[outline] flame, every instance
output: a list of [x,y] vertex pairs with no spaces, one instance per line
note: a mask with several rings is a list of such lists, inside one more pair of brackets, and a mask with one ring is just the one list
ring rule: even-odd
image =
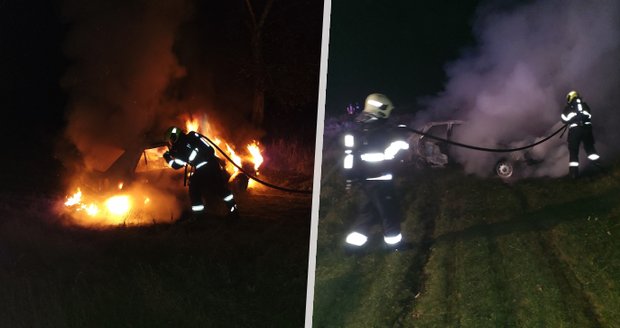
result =
[[[220,148],[223,143],[226,153],[232,160],[236,164],[240,167],[244,167],[244,163],[253,163],[254,172],[248,172],[248,173],[257,175],[259,174],[258,170],[264,161],[259,143],[255,140],[246,146],[247,154],[237,154],[234,149],[235,149],[234,145],[222,139],[212,126],[204,119],[200,121],[196,118],[190,115],[184,115],[186,131],[195,131],[207,136]],[[239,173],[239,169],[231,163],[227,161],[226,168],[227,171],[232,172],[230,179],[231,182]],[[257,185],[254,180],[250,179],[248,186],[249,189]],[[216,156],[221,157],[216,150]]]
[[260,152],[260,149],[258,145],[258,142],[254,140],[252,144],[247,145],[247,148],[250,153],[252,157],[252,161],[254,164],[254,168],[257,173],[260,166],[263,162],[264,161],[263,157]]
[[237,174],[239,170],[237,167],[238,166],[242,166],[241,165],[242,163],[241,159],[227,143],[226,145],[230,157],[233,161],[233,162],[238,165],[236,166],[233,165],[232,166],[233,172],[232,176],[236,175]]
[[[87,200],[79,186],[73,195],[69,196],[64,204],[66,209],[72,210],[72,216],[75,220],[75,223],[86,225],[116,225],[125,223],[133,207],[131,198],[135,197],[128,194],[116,195],[108,197],[103,201],[99,202],[91,197]],[[146,196],[145,205],[149,203],[150,199]]]
[[123,188],[124,183],[123,182],[119,182],[118,187],[119,190],[122,190]]
[[197,118],[193,118],[191,117],[187,119],[185,123],[186,129],[188,132],[191,131],[199,132],[199,122]]
[[118,195],[120,196],[115,196],[108,198],[105,202],[106,207],[111,214],[117,216],[122,216],[127,214],[131,208],[131,204],[130,199],[127,195]]
[[92,204],[91,204],[84,208],[84,209],[89,216],[95,216],[99,213],[99,209],[96,205]]
[[64,204],[67,206],[72,206],[81,203],[82,193],[79,187],[77,190],[72,196],[67,197],[67,201]]

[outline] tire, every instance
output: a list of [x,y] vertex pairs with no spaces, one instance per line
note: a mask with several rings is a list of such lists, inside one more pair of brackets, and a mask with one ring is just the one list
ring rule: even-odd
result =
[[515,174],[515,166],[513,162],[509,160],[505,159],[501,159],[495,164],[494,168],[494,171],[496,175],[502,179],[507,180],[512,178]]

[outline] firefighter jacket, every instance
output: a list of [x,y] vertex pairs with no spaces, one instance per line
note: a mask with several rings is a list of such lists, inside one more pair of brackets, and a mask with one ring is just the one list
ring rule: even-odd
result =
[[392,180],[395,171],[396,165],[402,154],[401,150],[407,150],[409,146],[404,135],[400,131],[395,128],[385,125],[379,122],[363,124],[358,130],[346,132],[343,139],[345,152],[344,150],[343,166],[345,177],[348,183],[353,181]]
[[566,105],[561,115],[561,119],[563,123],[568,124],[569,128],[572,128],[578,126],[591,126],[591,112],[589,106],[578,97],[571,102]]
[[208,164],[217,164],[217,159],[213,148],[203,136],[195,132],[190,132],[187,134],[181,134],[178,139],[163,156],[164,158],[173,169],[179,169],[188,164],[196,169],[198,169]]

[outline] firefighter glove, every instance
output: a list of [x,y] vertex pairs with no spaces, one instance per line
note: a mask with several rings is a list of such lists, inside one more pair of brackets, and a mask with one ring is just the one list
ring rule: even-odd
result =
[[168,151],[167,151],[163,154],[163,158],[164,158],[166,162],[169,162],[174,159],[172,157]]

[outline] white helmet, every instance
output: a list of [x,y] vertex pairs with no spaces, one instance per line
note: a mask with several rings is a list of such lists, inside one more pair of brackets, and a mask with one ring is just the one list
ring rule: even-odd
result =
[[364,122],[368,122],[373,121],[379,119],[387,119],[394,107],[390,99],[385,96],[385,95],[377,93],[373,93],[368,96],[365,101],[365,105],[363,110],[359,117],[358,116],[358,121]]

